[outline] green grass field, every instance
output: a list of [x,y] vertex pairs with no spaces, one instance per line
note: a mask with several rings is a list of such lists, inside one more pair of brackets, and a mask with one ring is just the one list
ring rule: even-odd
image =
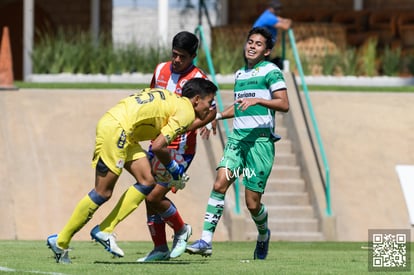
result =
[[[155,274],[218,274],[222,275],[243,274],[369,274],[368,269],[369,254],[367,248],[367,243],[359,242],[271,242],[268,258],[263,261],[253,260],[252,256],[255,244],[254,242],[217,242],[213,244],[213,257],[206,258],[196,255],[183,254],[180,258],[168,261],[155,263],[137,263],[136,259],[144,256],[153,247],[151,242],[119,242],[125,253],[125,258],[114,258],[97,243],[85,241],[73,241],[71,245],[73,249],[70,254],[73,263],[69,265],[56,264],[51,251],[46,246],[45,241],[0,241],[0,273],[17,274]],[[378,274],[390,272],[373,272]]]

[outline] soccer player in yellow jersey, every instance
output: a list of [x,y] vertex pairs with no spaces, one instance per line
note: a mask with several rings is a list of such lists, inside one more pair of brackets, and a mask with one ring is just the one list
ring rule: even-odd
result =
[[172,184],[181,182],[184,171],[184,167],[171,159],[167,146],[179,134],[184,133],[193,122],[195,118],[204,119],[209,113],[217,88],[211,81],[201,78],[195,78],[190,80],[184,85],[181,97],[172,92],[162,89],[145,89],[122,100],[116,105],[105,113],[98,123],[96,130],[96,142],[92,165],[95,169],[95,187],[83,198],[79,201],[66,225],[59,233],[49,236],[47,240],[47,245],[53,252],[57,263],[71,263],[68,253],[69,244],[72,238],[91,218],[97,209],[111,197],[115,185],[124,167],[138,182],[130,187],[135,191],[135,201],[129,202],[137,207],[142,202],[155,186],[155,181],[151,171],[151,167],[145,151],[140,145],[141,141],[153,140],[152,151],[166,167],[174,179]]
[[[137,262],[163,261],[178,257],[184,253],[188,239],[192,233],[192,226],[185,223],[176,206],[167,195],[171,189],[168,175],[164,176],[165,171],[162,165],[157,169],[153,166],[153,173],[157,184],[145,200],[147,208],[147,224],[154,247],[146,256],[139,258]],[[184,84],[191,78],[207,78],[207,76],[201,69],[194,65],[194,59],[196,58],[199,41],[196,35],[187,31],[181,31],[175,35],[172,41],[171,60],[156,65],[150,86],[152,88],[159,88],[174,91],[177,95],[181,95]],[[113,234],[117,225],[127,217],[137,207],[125,201],[136,201],[133,196],[137,193],[132,189],[127,189],[111,212],[105,217],[101,223],[92,228],[90,234],[92,239],[100,243],[108,252],[120,257],[124,256],[124,252],[117,244]],[[210,131],[203,126],[215,119],[216,115],[216,110],[214,102],[210,113],[204,120],[196,119],[184,134],[178,135],[168,146],[170,153],[176,161],[184,166],[187,172],[195,156],[197,140],[197,128],[201,127],[200,136],[207,139]],[[167,224],[174,232],[171,252],[168,246],[166,228]],[[147,152],[151,163],[159,163],[158,159],[152,152],[151,144]],[[215,133],[215,126],[212,122],[213,135]],[[179,186],[175,186],[175,190],[180,190]]]

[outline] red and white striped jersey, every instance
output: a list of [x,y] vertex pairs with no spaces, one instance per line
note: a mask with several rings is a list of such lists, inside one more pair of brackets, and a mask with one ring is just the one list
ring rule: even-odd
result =
[[[182,93],[182,88],[187,81],[193,78],[199,77],[207,79],[206,74],[202,70],[192,64],[188,69],[181,73],[176,73],[172,71],[172,61],[162,63],[158,64],[155,70],[152,78],[150,88],[161,88],[173,91],[180,96]],[[184,134],[177,136],[177,138],[170,143],[169,148],[175,149],[181,154],[195,154],[196,147],[197,131],[193,130],[194,131],[189,131]]]

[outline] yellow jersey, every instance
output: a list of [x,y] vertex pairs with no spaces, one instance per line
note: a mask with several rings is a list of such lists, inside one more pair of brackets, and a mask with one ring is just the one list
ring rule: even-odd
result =
[[173,92],[163,89],[152,88],[148,88],[123,99],[107,112],[117,120],[125,131],[126,135],[126,141],[131,144],[136,144],[142,141],[155,139],[160,133],[164,135],[169,145],[179,134],[185,133],[188,127],[192,124],[195,119],[195,113],[191,102],[188,98],[177,95]]

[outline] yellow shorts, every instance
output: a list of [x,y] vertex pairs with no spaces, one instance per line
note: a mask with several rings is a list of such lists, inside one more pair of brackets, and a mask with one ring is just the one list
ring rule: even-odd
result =
[[96,130],[96,135],[95,148],[92,163],[92,167],[96,168],[99,159],[101,159],[112,172],[119,176],[121,173],[125,163],[134,160],[146,157],[146,153],[140,144],[131,144],[127,143],[124,129],[120,126],[119,122],[110,115],[107,112],[98,122]]

